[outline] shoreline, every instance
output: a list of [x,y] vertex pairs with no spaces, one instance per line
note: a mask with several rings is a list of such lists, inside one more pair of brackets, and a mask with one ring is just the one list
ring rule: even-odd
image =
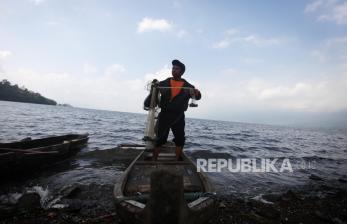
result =
[[[251,198],[239,198],[236,194],[224,195],[218,195],[216,199],[217,203],[216,215],[207,223],[216,223],[218,224],[231,223],[239,224],[248,223],[334,223],[338,224],[347,223],[347,183],[343,183],[339,186],[334,186],[321,182],[313,185],[306,186],[300,190],[296,190],[290,189],[285,192],[280,194],[270,193]],[[0,213],[1,223],[99,223],[122,223],[115,211],[112,199],[112,186],[104,186],[95,188],[91,187],[83,189],[80,187],[74,187],[62,197],[62,202],[69,205],[67,208],[55,208],[43,209],[37,201],[37,197],[33,195],[19,205],[10,209],[1,208]],[[99,194],[101,190],[104,194]],[[89,197],[84,196],[88,193]],[[3,212],[7,210],[7,214]]]

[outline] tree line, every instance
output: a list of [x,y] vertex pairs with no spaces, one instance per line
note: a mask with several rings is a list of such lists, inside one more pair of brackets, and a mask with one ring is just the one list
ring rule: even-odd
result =
[[0,82],[0,100],[7,101],[23,102],[30,103],[42,104],[53,105],[57,105],[56,101],[47,98],[42,96],[41,94],[31,91],[24,87],[20,87],[17,85],[13,85],[7,80],[5,79]]

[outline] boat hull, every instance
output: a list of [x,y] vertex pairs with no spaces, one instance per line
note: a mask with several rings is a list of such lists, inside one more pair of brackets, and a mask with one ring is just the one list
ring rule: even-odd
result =
[[0,143],[0,176],[10,176],[20,174],[26,174],[44,167],[50,166],[54,163],[63,160],[72,156],[87,144],[88,140],[88,134],[79,135],[72,134],[68,135],[64,135],[32,140],[28,139],[22,141],[9,143]]
[[149,223],[151,212],[148,203],[152,200],[151,191],[151,175],[156,171],[161,170],[180,175],[182,179],[183,195],[183,199],[180,207],[180,216],[177,223],[205,223],[212,217],[215,212],[216,202],[213,196],[214,189],[207,177],[204,173],[198,173],[195,165],[185,154],[182,161],[177,161],[174,152],[174,147],[170,146],[164,148],[160,154],[157,161],[151,161],[151,153],[145,150],[135,159],[124,173],[114,188],[114,199],[117,213],[125,223]]

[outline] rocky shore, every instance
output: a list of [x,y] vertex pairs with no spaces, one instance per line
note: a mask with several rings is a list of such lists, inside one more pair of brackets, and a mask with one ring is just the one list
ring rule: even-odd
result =
[[[329,223],[340,224],[347,223],[347,184],[342,182],[338,185],[322,183],[318,181],[314,185],[304,186],[297,190],[292,189],[280,194],[272,193],[265,194],[250,198],[241,198],[236,195],[216,195],[217,210],[214,218],[209,223],[215,223],[219,224],[230,223],[240,224],[255,223],[322,223]],[[46,209],[42,208],[39,194],[35,193],[27,193],[21,196],[15,205],[1,205],[0,210],[0,217],[1,223],[70,223],[122,223],[115,211],[111,197],[112,193],[112,186],[75,186],[66,188],[62,194],[59,203],[54,207]]]
[[324,185],[319,185],[317,186],[310,186],[303,190],[294,191],[290,190],[282,194],[266,194],[248,199],[241,199],[234,196],[226,196],[221,198],[218,209],[217,216],[209,223],[233,223],[237,224],[260,223],[264,224],[267,223],[313,223],[317,224],[330,223],[338,224],[347,223],[347,193],[346,189],[331,187]]

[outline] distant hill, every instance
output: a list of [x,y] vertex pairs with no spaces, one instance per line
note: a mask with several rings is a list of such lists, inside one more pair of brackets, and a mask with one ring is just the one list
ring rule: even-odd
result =
[[0,100],[7,101],[23,102],[30,103],[42,104],[53,105],[57,105],[57,102],[53,100],[44,97],[39,94],[29,90],[23,87],[18,87],[18,85],[13,85],[7,80],[5,79],[0,82]]

